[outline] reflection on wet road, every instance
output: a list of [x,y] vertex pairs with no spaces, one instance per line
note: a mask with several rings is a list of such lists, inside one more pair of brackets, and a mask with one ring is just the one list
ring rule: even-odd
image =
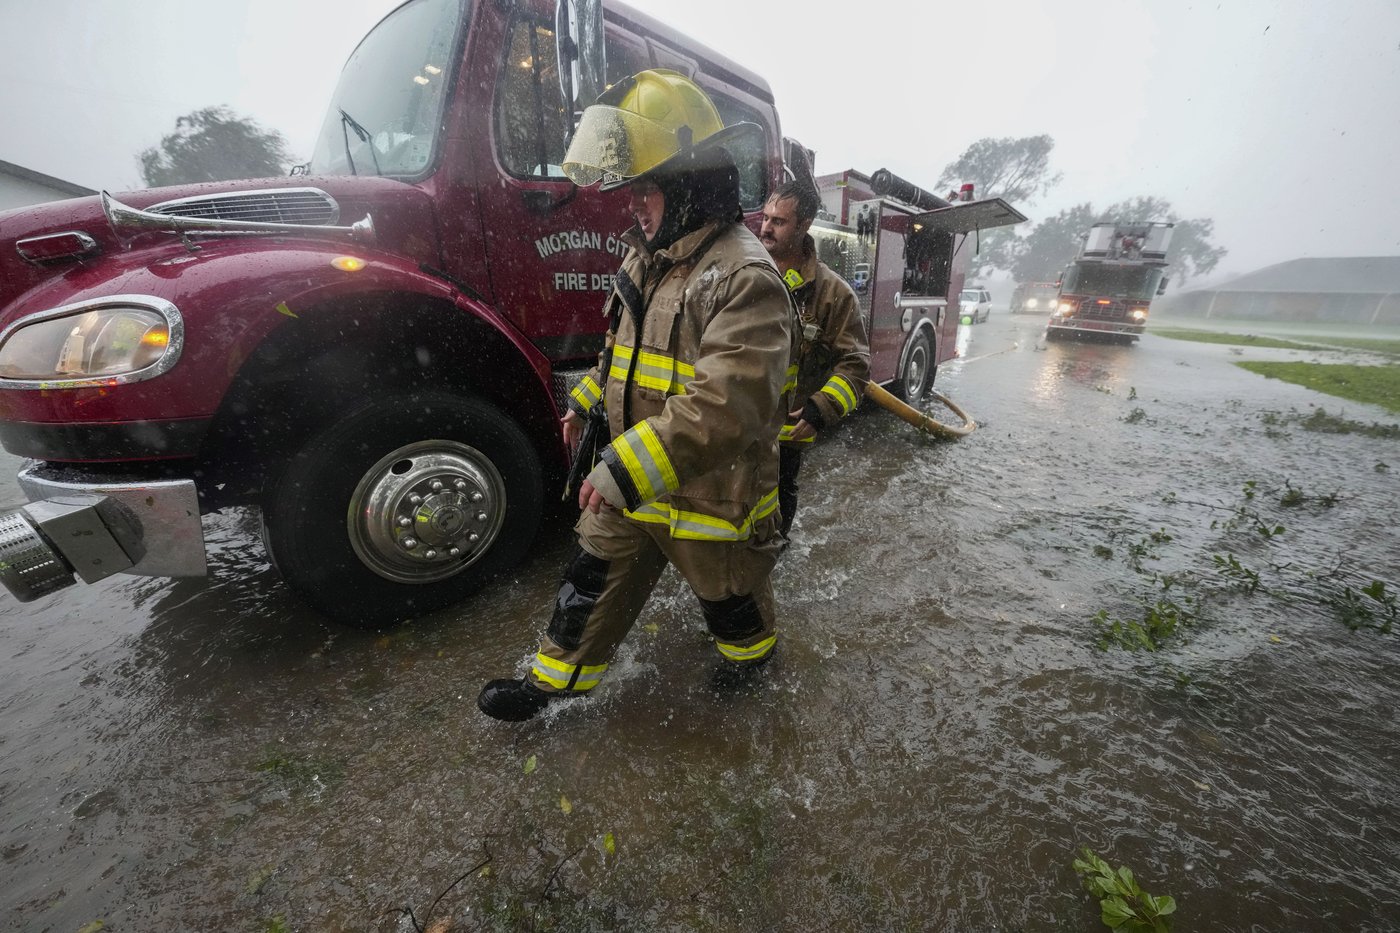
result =
[[[1036,320],[999,314],[967,331],[961,361],[943,366],[936,383],[982,425],[959,443],[925,440],[880,411],[864,410],[808,457],[796,537],[777,573],[784,639],[765,683],[745,693],[715,694],[707,685],[713,655],[692,598],[669,573],[599,692],[519,728],[488,722],[473,707],[482,680],[521,668],[547,616],[568,543],[557,529],[527,566],[471,603],[386,635],[345,631],[318,620],[281,588],[262,557],[252,514],[207,518],[212,576],[199,582],[116,578],[25,606],[0,602],[0,852],[6,877],[0,904],[13,929],[72,931],[100,919],[108,930],[259,929],[412,930],[407,914],[454,917],[460,929],[734,930],[809,929],[1097,929],[1098,913],[1069,866],[1081,845],[1134,869],[1147,890],[1177,897],[1179,930],[1391,929],[1400,910],[1393,686],[1400,678],[1396,636],[1346,628],[1306,593],[1216,596],[1186,640],[1155,654],[1096,650],[1096,612],[1125,616],[1167,576],[1210,572],[1213,554],[1233,553],[1248,566],[1348,567],[1394,584],[1400,577],[1394,441],[1310,432],[1269,414],[1321,404],[1367,422],[1384,415],[1237,370],[1228,348],[1147,338],[1140,347],[1041,342]],[[1251,480],[1262,503],[1293,485],[1307,497],[1274,541],[1225,522]],[[1291,351],[1249,351],[1254,358],[1296,358]]]

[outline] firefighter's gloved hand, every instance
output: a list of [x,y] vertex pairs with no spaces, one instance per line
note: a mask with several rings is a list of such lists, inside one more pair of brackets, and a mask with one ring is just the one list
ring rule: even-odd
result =
[[817,433],[816,429],[806,420],[803,417],[803,412],[802,408],[789,413],[789,417],[795,417],[799,419],[794,426],[791,435],[791,439],[795,441],[801,441],[813,436]]

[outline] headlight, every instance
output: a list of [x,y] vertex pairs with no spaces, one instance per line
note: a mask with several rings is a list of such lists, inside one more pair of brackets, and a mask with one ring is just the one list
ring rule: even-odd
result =
[[28,316],[12,324],[0,338],[0,379],[73,385],[139,381],[164,372],[179,358],[183,334],[180,316],[171,303],[145,296],[117,296],[76,304]]
[[1147,317],[1147,313],[1144,309],[1138,308],[1131,311],[1131,316],[1134,321],[1144,321]]
[[1030,298],[1025,301],[1025,306],[1029,308],[1033,308],[1038,307],[1039,303],[1038,299],[1034,298]]

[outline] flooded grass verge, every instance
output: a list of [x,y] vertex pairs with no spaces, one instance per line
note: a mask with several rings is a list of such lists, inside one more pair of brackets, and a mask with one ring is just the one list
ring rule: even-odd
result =
[[1332,414],[1319,406],[1306,416],[1296,410],[1292,410],[1286,414],[1277,412],[1264,412],[1260,417],[1266,427],[1266,436],[1274,436],[1279,433],[1278,429],[1290,425],[1296,424],[1306,431],[1325,434],[1353,434],[1384,439],[1400,439],[1400,424],[1359,421]]
[[1242,361],[1235,364],[1247,371],[1299,385],[1321,392],[1361,403],[1378,405],[1391,412],[1400,413],[1400,365],[1372,366],[1349,364],[1322,364],[1307,362],[1282,362]]
[[1298,341],[1252,334],[1237,334],[1198,330],[1171,328],[1154,328],[1149,332],[1154,335],[1171,339],[1205,343],[1272,348],[1308,350],[1326,350],[1332,347],[1313,344],[1300,343]]
[[[1154,326],[1149,329],[1151,335],[1177,340],[1225,345],[1322,351],[1331,350],[1352,349],[1400,357],[1400,339],[1392,337],[1353,337],[1319,333],[1283,334],[1268,335],[1164,326]],[[1240,322],[1237,326],[1254,328],[1252,323]]]

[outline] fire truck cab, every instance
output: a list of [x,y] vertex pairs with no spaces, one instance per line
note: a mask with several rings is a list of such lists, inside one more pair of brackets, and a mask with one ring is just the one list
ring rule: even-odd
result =
[[757,144],[739,157],[744,208],[755,218],[782,172],[781,139],[772,93],[763,78],[621,3],[583,0],[408,0],[386,16],[350,53],[309,162],[289,177],[213,183],[84,198],[0,214],[0,443],[28,461],[19,479],[31,505],[0,518],[0,580],[22,601],[116,572],[162,576],[206,573],[201,514],[233,505],[260,509],[266,551],[286,582],[322,612],[351,624],[378,625],[454,603],[518,561],[530,549],[548,499],[556,499],[568,458],[558,429],[566,390],[593,362],[606,325],[601,309],[621,259],[628,193],[576,188],[559,170],[576,113],[607,85],[650,66],[681,70],[707,90],[726,124],[745,119],[764,128]]

